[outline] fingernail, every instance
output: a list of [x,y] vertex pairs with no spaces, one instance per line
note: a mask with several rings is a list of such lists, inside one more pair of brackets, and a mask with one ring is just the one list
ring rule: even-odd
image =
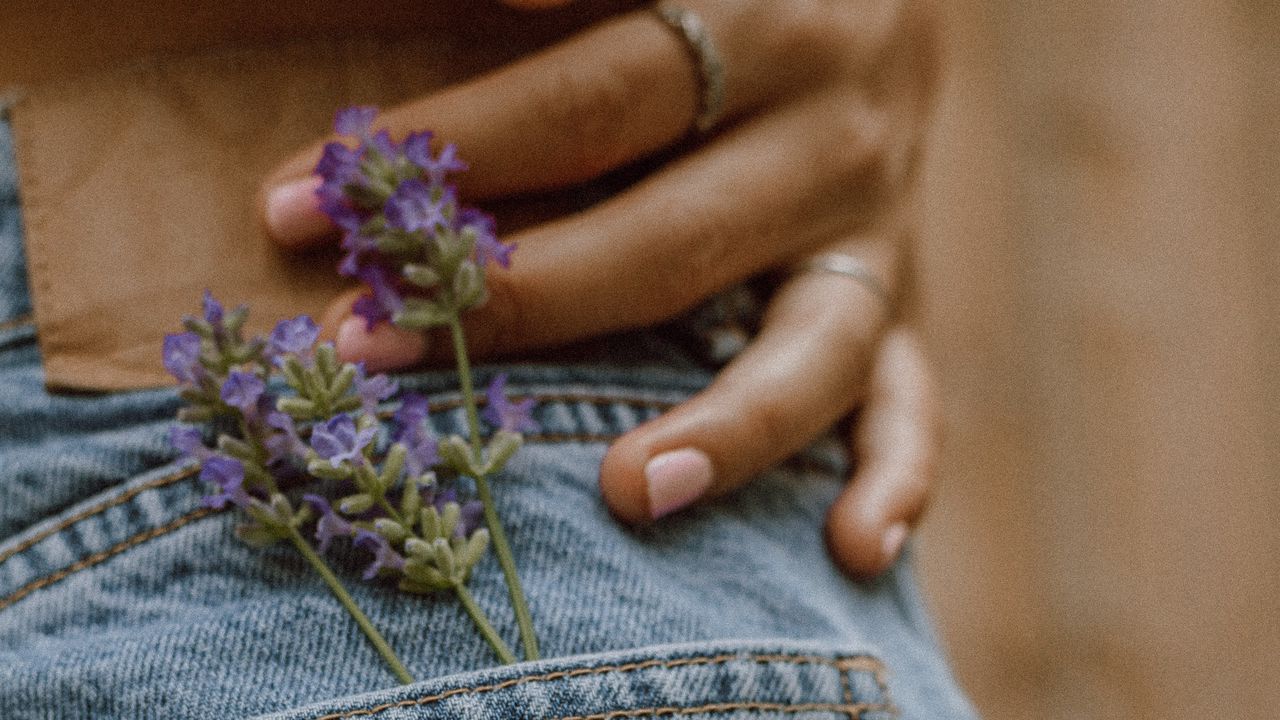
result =
[[345,319],[339,326],[335,339],[335,345],[339,358],[344,361],[363,361],[370,373],[401,368],[413,364],[423,357],[426,347],[426,339],[422,334],[408,332],[385,324],[377,327],[371,332],[367,330],[366,321],[361,317],[353,315]]
[[366,324],[364,318],[353,316],[344,320],[339,327],[335,340],[335,347],[340,357],[345,360],[351,358],[358,358],[363,356],[361,350],[365,348],[369,335],[366,331]]
[[265,220],[268,232],[279,241],[292,244],[324,233],[330,229],[328,220],[319,210],[315,193],[321,180],[314,176],[277,186],[268,192],[265,205]]
[[882,550],[884,562],[886,566],[891,565],[896,559],[909,533],[908,526],[904,523],[899,522],[889,527],[884,533],[882,540]]
[[685,448],[659,454],[648,461],[644,469],[648,490],[650,512],[653,519],[660,518],[686,506],[703,495],[712,483],[713,469],[710,460],[706,454],[694,448]]

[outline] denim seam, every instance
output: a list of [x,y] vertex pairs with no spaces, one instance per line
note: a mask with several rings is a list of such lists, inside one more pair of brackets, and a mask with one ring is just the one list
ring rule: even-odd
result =
[[612,720],[616,718],[626,718],[650,716],[703,714],[737,711],[797,713],[806,712],[827,712],[847,714],[853,720],[857,720],[870,711],[886,712],[897,718],[897,710],[891,705],[876,703],[846,703],[842,704],[828,703],[784,703],[748,702],[725,702],[692,707],[669,706],[612,711],[588,715],[566,716],[552,719],[556,720]]
[[0,552],[0,565],[14,556],[27,550],[46,539],[68,528],[77,523],[125,503],[145,491],[164,487],[188,478],[196,474],[199,468],[187,466],[128,490],[111,499],[88,508],[31,537],[8,550]]
[[[787,662],[794,664],[820,664],[833,667],[843,676],[846,671],[857,670],[871,673],[882,693],[887,692],[883,679],[884,665],[879,659],[868,655],[862,655],[831,658],[813,655],[755,654],[746,656],[738,654],[723,654],[714,656],[698,656],[668,660],[648,660],[618,665],[606,665],[555,671],[538,675],[527,675],[491,684],[456,688],[432,695],[369,707],[317,716],[313,720],[345,720],[356,717],[367,717],[392,709],[428,705],[460,694],[479,694],[498,691],[529,683],[562,680],[585,675],[632,672],[656,667],[667,669],[685,666],[723,664],[730,662],[747,660],[758,663]],[[857,710],[859,714],[871,708],[896,713],[896,709],[886,704],[867,705]],[[830,705],[845,711],[850,707],[859,707],[850,703]],[[574,718],[560,718],[557,720],[577,720]]]
[[28,583],[9,595],[0,599],[0,611],[18,602],[31,593],[42,588],[55,583],[75,573],[98,564],[132,547],[174,531],[192,522],[217,512],[210,508],[202,507],[188,513],[165,525],[150,529],[107,549],[86,557],[58,571]]

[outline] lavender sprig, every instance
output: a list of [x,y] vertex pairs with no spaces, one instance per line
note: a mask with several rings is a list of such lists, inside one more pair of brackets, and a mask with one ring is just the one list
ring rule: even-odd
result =
[[[442,326],[450,329],[470,437],[451,436],[438,443],[438,457],[451,470],[474,479],[486,525],[506,581],[527,660],[539,658],[536,635],[510,547],[494,504],[488,478],[501,470],[524,441],[521,433],[537,429],[530,416],[532,402],[510,403],[505,395],[505,376],[490,386],[486,418],[496,430],[485,443],[460,315],[486,301],[486,273],[491,265],[508,268],[516,246],[498,240],[492,218],[477,209],[461,206],[449,176],[466,169],[453,145],[446,145],[436,154],[431,153],[431,133],[414,133],[398,144],[384,131],[372,132],[377,109],[356,106],[339,112],[333,125],[337,133],[353,140],[355,146],[340,142],[329,143],[314,171],[323,179],[317,192],[322,210],[344,231],[342,246],[347,253],[339,267],[340,273],[360,279],[369,289],[353,306],[370,330],[382,322],[421,332]],[[430,555],[416,543],[420,554],[404,561],[403,568],[419,568],[414,560],[443,557],[437,549]],[[405,459],[422,464],[424,452],[420,443]],[[470,612],[474,606],[458,583],[459,595]],[[389,517],[390,521],[402,523],[413,519]],[[436,537],[429,546],[444,548]],[[406,589],[419,587],[417,578]]]
[[[305,449],[296,422],[315,419],[322,409],[340,412],[353,403],[346,395],[355,370],[337,369],[331,345],[319,348],[311,368],[303,367],[303,359],[310,361],[316,336],[308,317],[281,322],[269,338],[243,339],[242,328],[248,312],[243,306],[229,313],[206,291],[202,318],[189,317],[184,321],[187,331],[165,337],[163,363],[180,384],[180,395],[188,404],[179,411],[180,421],[212,423],[217,437],[213,447],[206,446],[201,429],[188,425],[174,426],[169,435],[174,446],[201,466],[200,478],[216,488],[202,503],[217,510],[234,504],[248,518],[235,528],[238,538],[260,547],[287,539],[315,570],[358,625],[400,681],[411,684],[412,676],[326,563],[304,539],[299,529],[312,518],[311,507],[295,507],[280,490],[277,480],[299,476],[300,455]],[[297,397],[278,397],[268,389],[268,380],[283,366],[291,369],[284,373],[306,390]]]

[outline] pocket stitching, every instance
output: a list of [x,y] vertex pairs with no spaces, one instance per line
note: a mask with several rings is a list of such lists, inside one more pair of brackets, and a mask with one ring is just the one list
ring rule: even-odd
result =
[[165,525],[149,529],[105,550],[90,555],[60,570],[27,583],[9,595],[0,599],[0,611],[18,602],[33,592],[64,579],[70,575],[98,564],[134,546],[177,530],[183,526],[219,511],[202,507],[188,513]]
[[[366,717],[392,709],[427,705],[461,694],[478,694],[503,690],[514,686],[537,682],[546,682],[596,674],[633,672],[653,667],[670,668],[697,665],[723,664],[732,661],[748,660],[759,663],[786,662],[797,664],[822,664],[836,668],[846,689],[848,702],[842,705],[831,704],[854,717],[872,708],[873,704],[852,704],[852,690],[847,687],[846,672],[852,670],[871,672],[882,693],[888,693],[883,678],[884,666],[877,658],[867,655],[845,656],[836,659],[813,655],[758,654],[744,655],[730,653],[713,656],[698,656],[665,660],[648,660],[618,665],[606,665],[555,671],[538,675],[526,675],[487,685],[454,688],[440,693],[364,708],[317,716],[314,720],[344,720],[361,716]],[[874,704],[874,708],[896,713],[892,705]],[[596,720],[597,716],[560,718],[556,720]],[[662,707],[644,710],[662,710]]]
[[830,712],[847,714],[853,720],[858,720],[867,711],[880,711],[887,712],[896,717],[898,712],[892,705],[881,703],[846,703],[842,704],[828,703],[795,703],[733,702],[709,704],[693,707],[668,706],[614,711],[589,715],[567,716],[555,718],[552,720],[611,720],[618,718],[671,715],[685,715],[743,710],[758,712],[778,712],[789,713],[812,712]]
[[86,509],[29,538],[8,550],[0,552],[0,565],[14,556],[27,550],[46,539],[84,520],[127,502],[145,491],[167,486],[188,478],[196,473],[199,468],[191,467],[184,467],[168,474],[125,491],[115,497]]

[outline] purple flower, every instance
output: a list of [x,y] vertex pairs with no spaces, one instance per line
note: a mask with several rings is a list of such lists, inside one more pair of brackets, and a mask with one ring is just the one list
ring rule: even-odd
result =
[[224,318],[224,309],[221,303],[216,300],[212,295],[210,290],[206,289],[203,296],[203,311],[204,319],[216,329],[220,328]]
[[319,201],[319,209],[338,227],[348,232],[353,232],[359,229],[362,221],[360,214],[350,203],[347,198],[345,187],[347,183],[325,182],[315,191]]
[[308,315],[302,315],[295,318],[279,321],[269,336],[267,352],[269,356],[277,359],[286,354],[305,355],[309,353],[319,336],[319,327]]
[[402,404],[393,417],[396,429],[392,439],[403,444],[408,448],[406,463],[409,474],[415,477],[420,476],[439,461],[438,450],[438,439],[432,431],[428,422],[429,412],[426,398],[416,393],[406,393],[403,397]]
[[218,486],[219,493],[203,497],[202,502],[204,506],[216,509],[223,509],[229,502],[243,508],[248,506],[252,499],[244,489],[244,466],[237,460],[219,455],[213,455],[204,461],[200,475],[201,480]]
[[312,430],[311,447],[335,468],[345,461],[354,461],[358,458],[362,458],[362,451],[373,439],[377,432],[377,428],[372,426],[358,431],[352,418],[344,413],[332,418],[322,425],[317,426]]
[[194,458],[203,461],[212,456],[212,451],[204,445],[203,434],[198,428],[187,425],[174,425],[169,428],[169,440],[171,445],[185,456]]
[[376,415],[379,402],[391,397],[398,389],[397,383],[391,380],[384,374],[380,374],[366,378],[361,364],[355,382],[355,393],[360,397],[363,411],[369,415]]
[[293,418],[285,412],[271,411],[265,414],[265,424],[277,432],[270,433],[264,442],[269,455],[268,463],[273,463],[292,457],[300,457],[305,456],[307,447],[298,434]]
[[377,241],[364,235],[357,231],[353,231],[345,234],[341,242],[341,248],[347,252],[339,266],[339,274],[348,277],[358,277],[361,270],[360,260],[362,255],[377,249]]
[[442,193],[439,198],[434,197],[431,187],[419,180],[414,179],[401,182],[384,206],[388,226],[407,232],[415,232],[421,230],[431,230],[445,222],[444,207],[451,198],[449,193]]
[[483,416],[486,422],[498,429],[511,432],[536,432],[540,427],[532,418],[532,411],[536,401],[532,397],[518,402],[511,402],[505,395],[507,376],[504,372],[495,377],[486,391],[488,402],[483,412]]
[[446,505],[453,503],[460,505],[459,521],[454,530],[454,536],[462,538],[468,537],[481,526],[483,511],[483,503],[477,500],[461,502],[455,489],[450,488],[433,493],[428,492],[425,496],[438,512],[443,513]]
[[367,567],[363,575],[363,579],[370,580],[377,576],[383,570],[398,572],[402,570],[405,564],[405,558],[393,549],[385,538],[367,530],[359,530],[356,535],[355,543],[375,553],[374,562]]
[[454,531],[455,537],[466,538],[476,531],[481,525],[483,513],[483,503],[478,500],[472,500],[461,504],[459,521]]
[[201,346],[201,340],[199,336],[192,332],[179,333],[166,335],[163,344],[163,363],[167,371],[176,378],[179,382],[195,384],[204,376],[205,372],[200,362]]
[[361,173],[360,165],[361,157],[361,152],[359,148],[352,148],[342,143],[336,142],[330,142],[324,146],[321,157],[315,168],[315,172],[324,180],[325,184],[329,184],[339,188],[357,180]]
[[511,257],[517,246],[513,243],[503,243],[496,237],[496,224],[491,216],[475,208],[462,208],[457,215],[457,227],[459,231],[470,230],[476,236],[475,260],[482,268],[492,260],[505,269],[510,267]]
[[469,167],[457,155],[457,146],[451,143],[445,146],[437,157],[433,160],[428,157],[424,163],[414,162],[427,173],[430,181],[433,185],[442,185],[449,173],[466,171]]
[[223,383],[220,396],[224,403],[238,408],[243,412],[249,414],[254,412],[265,388],[263,380],[254,373],[236,370],[232,372]]
[[367,143],[367,147],[389,160],[397,157],[400,153],[400,148],[395,142],[391,140],[389,132],[385,129],[379,131],[369,138]]
[[405,140],[403,144],[403,152],[406,159],[411,163],[423,170],[427,171],[433,163],[429,146],[434,134],[426,130],[426,132],[412,132]]
[[358,276],[371,289],[371,294],[361,296],[353,305],[353,312],[366,320],[366,328],[370,331],[381,322],[390,320],[403,309],[404,301],[383,268],[374,264],[360,268]]
[[352,537],[357,529],[349,522],[333,511],[330,505],[323,497],[313,494],[307,494],[303,496],[303,500],[311,505],[316,512],[321,514],[317,524],[315,537],[319,544],[319,551],[322,553],[326,552],[332,540],[338,537]]
[[378,112],[377,108],[372,106],[352,106],[339,111],[335,116],[334,129],[337,134],[362,138],[368,135],[369,130]]

